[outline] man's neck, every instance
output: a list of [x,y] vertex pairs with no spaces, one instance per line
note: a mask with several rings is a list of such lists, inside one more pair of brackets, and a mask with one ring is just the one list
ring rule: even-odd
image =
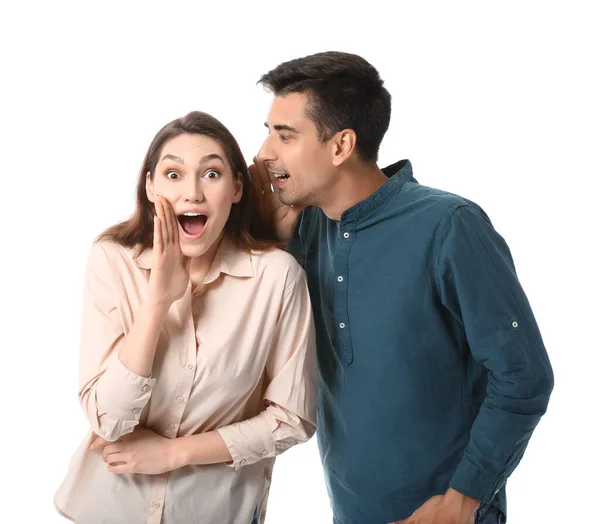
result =
[[344,169],[339,178],[338,183],[334,185],[319,205],[328,218],[339,221],[344,211],[352,207],[363,200],[367,198],[380,188],[388,179],[386,175],[378,168],[376,164],[356,164]]

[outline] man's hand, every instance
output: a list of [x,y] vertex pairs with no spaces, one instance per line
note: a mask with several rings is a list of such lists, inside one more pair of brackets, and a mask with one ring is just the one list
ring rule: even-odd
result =
[[263,212],[268,219],[273,223],[277,235],[280,240],[286,242],[292,239],[294,232],[295,226],[303,207],[286,205],[281,202],[277,193],[272,188],[271,177],[265,163],[256,158],[252,159],[255,163],[249,166],[250,178],[258,194]]
[[90,445],[90,449],[96,450],[103,455],[105,462],[107,462],[109,471],[118,474],[127,474],[134,473],[152,475],[164,473],[178,468],[175,439],[166,438],[146,428],[138,426],[133,432],[125,435],[115,442],[109,442],[97,436]]
[[408,518],[390,524],[474,524],[475,518],[475,514],[479,505],[479,501],[466,496],[450,488],[444,495],[438,495],[429,499]]

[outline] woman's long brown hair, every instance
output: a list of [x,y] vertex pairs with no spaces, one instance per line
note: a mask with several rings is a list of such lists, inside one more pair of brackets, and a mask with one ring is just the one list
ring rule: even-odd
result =
[[212,138],[222,146],[226,154],[234,176],[242,176],[243,192],[241,200],[232,206],[229,218],[225,226],[225,234],[240,248],[246,250],[262,250],[281,245],[277,239],[274,227],[264,214],[261,208],[255,186],[250,182],[248,168],[237,141],[225,126],[215,118],[203,112],[194,111],[165,125],[156,135],[151,143],[139,172],[136,193],[136,210],[130,218],[109,228],[99,235],[97,240],[112,240],[126,247],[138,246],[140,250],[153,246],[153,218],[155,214],[154,205],[148,200],[146,192],[146,175],[149,171],[152,179],[155,174],[155,170],[162,148],[167,141],[182,134],[198,134]]

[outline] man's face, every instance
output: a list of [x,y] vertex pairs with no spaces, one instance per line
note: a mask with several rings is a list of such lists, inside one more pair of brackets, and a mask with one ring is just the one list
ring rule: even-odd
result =
[[320,142],[315,123],[306,116],[307,96],[299,93],[291,93],[283,96],[276,96],[273,101],[265,124],[270,132],[258,153],[258,158],[265,163],[270,174],[273,186],[283,204],[292,205],[320,205],[335,182],[336,175],[332,161],[332,141]]

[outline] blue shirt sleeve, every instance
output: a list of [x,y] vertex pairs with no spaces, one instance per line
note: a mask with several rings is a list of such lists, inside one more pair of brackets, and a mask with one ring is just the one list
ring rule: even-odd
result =
[[510,252],[504,240],[494,229],[485,213],[475,205],[467,204],[455,209],[440,232],[438,244],[437,284],[443,306],[463,329],[471,356],[488,370],[488,383],[483,403],[472,425],[469,441],[463,457],[450,482],[450,487],[482,502],[490,502],[520,461],[533,431],[547,407],[554,382],[552,368],[531,308],[518,279]]

